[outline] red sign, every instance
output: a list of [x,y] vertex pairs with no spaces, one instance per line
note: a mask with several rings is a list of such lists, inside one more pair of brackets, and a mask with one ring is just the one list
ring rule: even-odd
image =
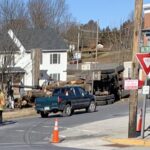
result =
[[150,53],[137,53],[136,55],[139,62],[144,71],[145,71],[145,72],[147,76],[150,72]]
[[124,83],[124,89],[127,90],[134,90],[138,89],[138,80],[134,79],[132,80],[125,80]]

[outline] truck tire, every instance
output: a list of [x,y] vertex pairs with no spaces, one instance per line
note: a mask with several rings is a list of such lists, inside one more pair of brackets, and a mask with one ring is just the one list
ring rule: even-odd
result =
[[107,95],[103,95],[105,96],[95,96],[95,98],[97,106],[106,105],[107,103]]
[[107,105],[107,101],[106,100],[104,101],[96,101],[97,106]]
[[113,104],[115,101],[115,99],[109,99],[108,101],[107,99],[107,104]]
[[108,95],[107,98],[107,104],[113,104],[115,102],[115,98],[114,94],[110,94],[112,95]]
[[87,109],[86,107],[86,112],[90,112],[89,113],[96,111],[96,103],[93,101],[91,101],[89,106],[88,107]]
[[103,101],[107,100],[107,95],[103,96],[95,96],[95,100],[98,101]]
[[40,112],[41,117],[43,118],[47,118],[48,117],[48,113],[41,111],[43,112]]
[[64,109],[62,113],[63,118],[64,117],[69,116],[71,116],[72,111],[71,106],[70,104],[67,104]]

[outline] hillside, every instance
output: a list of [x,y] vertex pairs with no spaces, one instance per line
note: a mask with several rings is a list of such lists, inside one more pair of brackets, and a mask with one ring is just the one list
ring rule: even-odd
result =
[[[123,50],[125,51],[115,51],[99,52],[98,54],[97,61],[103,63],[121,63],[125,61],[131,61],[132,59],[132,51],[128,50]],[[95,55],[83,54],[82,55],[82,61],[84,62],[95,61]]]

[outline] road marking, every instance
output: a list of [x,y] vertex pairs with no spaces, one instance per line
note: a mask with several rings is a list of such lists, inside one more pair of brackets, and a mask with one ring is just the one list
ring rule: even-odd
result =
[[[22,147],[20,148],[25,147],[30,147],[30,145],[31,144],[17,143],[0,143],[0,146],[5,147],[16,148],[14,147],[18,148],[16,147]],[[43,142],[39,142],[32,144],[31,145],[36,145],[34,146],[39,145],[43,145],[44,143],[44,145],[48,143],[44,141]]]
[[25,130],[16,130],[14,131],[21,132],[25,132]]
[[[54,128],[54,126],[41,126],[45,128]],[[61,127],[60,125],[58,128],[60,128],[60,129],[68,129],[67,127]],[[70,129],[70,128],[69,129]]]
[[[45,133],[37,131],[31,131],[31,133],[35,133],[42,134],[48,134],[46,133]],[[14,131],[21,132],[25,132],[25,130],[16,130]]]

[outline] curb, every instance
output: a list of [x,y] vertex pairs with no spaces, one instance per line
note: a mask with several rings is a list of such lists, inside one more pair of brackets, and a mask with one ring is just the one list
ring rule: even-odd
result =
[[141,146],[150,147],[150,140],[148,139],[135,139],[131,138],[125,139],[121,139],[117,138],[119,139],[111,138],[107,138],[104,140],[108,140],[106,141],[116,144],[126,145],[137,146]]
[[3,112],[3,116],[4,120],[18,118],[32,116],[36,116],[37,114],[34,108],[24,108],[26,109],[21,109],[9,111],[7,112]]

